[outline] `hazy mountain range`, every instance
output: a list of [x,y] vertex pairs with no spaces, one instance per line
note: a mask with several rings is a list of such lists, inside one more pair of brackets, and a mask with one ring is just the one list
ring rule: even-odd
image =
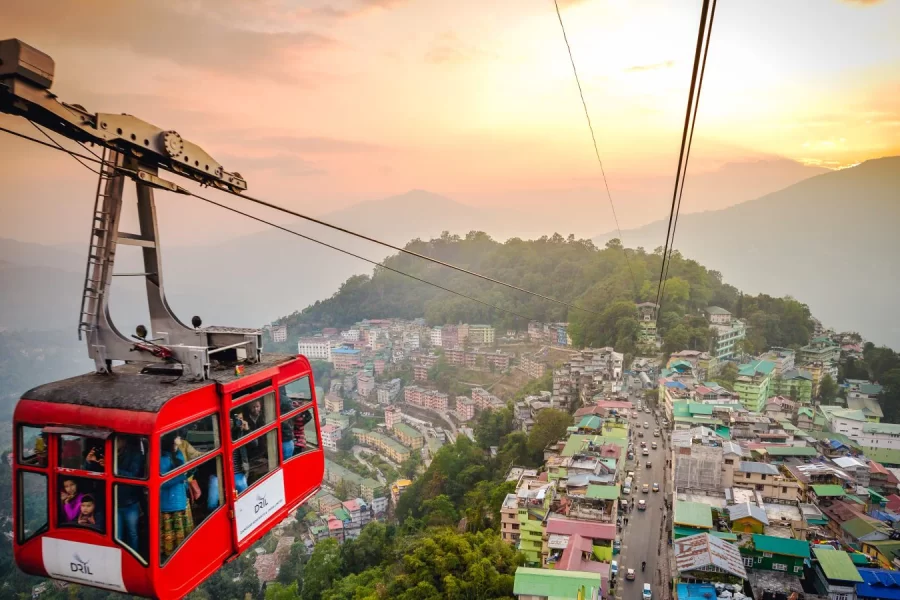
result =
[[[856,329],[875,341],[900,346],[900,325],[889,308],[896,285],[890,274],[898,250],[895,232],[900,209],[900,157],[871,161],[850,169],[818,175],[764,196],[728,208],[681,216],[675,247],[684,254],[722,272],[727,281],[747,291],[791,295],[809,304],[814,314],[835,327]],[[371,272],[373,266],[274,229],[200,247],[165,247],[166,285],[171,305],[185,322],[198,313],[207,324],[260,325],[333,294],[350,274]],[[539,209],[478,209],[426,191],[414,190],[398,196],[360,204],[326,215],[325,220],[401,245],[415,237],[430,238],[445,230],[460,234],[480,229],[501,240],[534,228],[534,235],[554,233],[552,212],[566,209],[551,201]],[[65,329],[74,335],[84,270],[84,249],[72,246],[48,246],[0,239],[0,329]],[[723,167],[720,173],[707,174],[685,190],[685,204],[726,206],[756,190],[774,191],[778,183],[797,181],[820,170],[774,167],[766,162]],[[145,322],[141,283],[132,278],[116,279],[112,302],[113,316],[123,331],[131,331],[137,322]],[[392,251],[302,222],[287,226],[377,261]],[[653,249],[665,241],[664,221],[622,232],[625,244]],[[724,173],[740,174],[728,199],[717,198],[712,191],[722,189]],[[120,253],[117,271],[135,271],[137,256]],[[641,190],[663,189],[664,182],[651,179]],[[612,236],[597,237],[600,244]],[[773,172],[769,180],[759,174]]]

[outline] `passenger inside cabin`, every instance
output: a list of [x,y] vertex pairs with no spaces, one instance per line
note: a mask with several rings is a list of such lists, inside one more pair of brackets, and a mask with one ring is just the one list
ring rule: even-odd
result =
[[310,422],[312,418],[312,410],[307,410],[296,416],[293,420],[293,428],[294,454],[298,454],[307,450],[307,443],[305,431],[306,424]]
[[85,455],[83,469],[94,472],[103,472],[105,468],[104,448],[104,444],[103,440],[87,440],[91,443],[90,448]]
[[[193,528],[193,522],[188,501],[187,479],[186,474],[182,473],[164,482],[160,487],[160,552],[164,559],[173,553],[190,533]],[[161,436],[161,473],[168,473],[187,463],[180,447],[182,440],[176,431]]]
[[75,522],[81,513],[81,505],[84,495],[79,493],[77,482],[72,478],[62,480],[61,501],[62,522],[69,523]]
[[81,501],[79,514],[77,518],[77,524],[95,528],[102,528],[103,520],[102,514],[98,513],[96,503],[93,496],[85,494]]
[[[133,549],[141,548],[139,536],[140,504],[142,499],[141,488],[136,486],[118,486],[116,506],[117,510],[117,537]],[[137,479],[146,479],[146,452],[141,439],[135,436],[118,435],[116,439],[116,475]]]
[[[232,456],[232,462],[234,470],[235,486],[238,494],[242,493],[248,486],[247,475],[249,468],[249,463],[246,445],[234,449]],[[232,426],[232,438],[237,439],[241,434],[243,420],[241,419],[239,414],[235,414]]]

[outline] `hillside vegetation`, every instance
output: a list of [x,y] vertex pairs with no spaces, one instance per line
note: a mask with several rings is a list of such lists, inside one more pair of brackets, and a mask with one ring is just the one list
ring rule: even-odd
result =
[[[534,240],[511,239],[501,244],[482,232],[472,232],[464,237],[447,234],[429,241],[413,240],[405,248],[569,303],[587,310],[572,309],[404,254],[388,257],[385,265],[436,283],[529,318],[544,322],[568,321],[575,345],[612,346],[630,353],[636,349],[638,323],[635,302],[655,301],[661,261],[661,250],[624,249],[616,239],[599,248],[590,241],[555,235]],[[702,310],[709,305],[721,306],[748,320],[754,329],[747,350],[754,351],[770,345],[790,346],[806,343],[813,328],[808,307],[792,299],[741,295],[737,289],[723,282],[722,274],[674,252],[669,270],[665,298],[659,324],[669,350],[688,348],[707,349],[709,338]],[[494,324],[499,330],[526,328],[526,320],[418,282],[378,266],[371,276],[362,275],[349,278],[332,297],[278,320],[296,335],[324,327],[345,327],[365,318],[425,318],[429,325],[462,322]]]

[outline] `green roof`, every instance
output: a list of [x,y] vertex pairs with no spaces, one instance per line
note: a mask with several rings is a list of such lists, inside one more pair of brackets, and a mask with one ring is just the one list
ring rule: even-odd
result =
[[813,417],[813,412],[811,408],[805,406],[798,409],[798,416],[801,415],[805,415],[811,418]]
[[701,403],[688,403],[688,410],[691,415],[709,415],[713,414],[713,406]]
[[888,540],[878,541],[865,542],[865,544],[873,547],[890,559],[896,558],[900,557],[900,541]]
[[682,501],[676,501],[674,517],[674,524],[706,529],[711,529],[713,525],[712,518],[711,507],[705,503]]
[[816,448],[809,446],[771,446],[760,449],[766,452],[769,456],[784,457],[794,456],[801,457],[814,457],[818,455]]
[[332,514],[339,520],[343,521],[347,521],[351,520],[349,512],[343,508],[335,509]]
[[398,423],[394,425],[394,432],[401,432],[407,436],[414,439],[417,438],[424,438],[421,432],[408,425],[404,423]]
[[[587,442],[590,441],[596,446],[611,443],[624,448],[628,442],[626,429],[622,428],[612,428],[606,431],[607,435],[592,435],[574,434],[570,435],[560,456],[567,457],[571,457],[587,448]],[[622,432],[621,436],[617,435],[618,431]]]
[[799,431],[799,429],[789,422],[785,421],[779,421],[779,424],[785,431],[793,433]]
[[[888,423],[875,423],[867,422],[862,428],[864,433],[900,434],[900,424]],[[854,412],[858,412],[862,415],[862,411],[851,411]],[[865,420],[863,418],[858,420]]]
[[823,572],[828,579],[841,581],[864,582],[847,553],[843,551],[821,547],[817,547],[812,550],[818,560]]
[[731,315],[731,313],[725,309],[717,306],[710,306],[706,308],[706,313],[713,315]]
[[861,448],[858,443],[847,436],[840,433],[821,431],[811,431],[807,433],[807,437],[812,437],[820,441],[828,439],[838,441],[852,449],[861,450]]
[[900,449],[891,449],[867,447],[863,447],[862,449],[866,457],[887,466],[900,466]]
[[755,549],[760,552],[768,552],[776,554],[808,558],[810,557],[810,550],[808,541],[757,534],[752,536]]
[[865,554],[858,552],[849,553],[849,556],[854,565],[859,565],[864,566],[868,565],[870,561],[869,557]]
[[597,429],[601,427],[602,423],[602,419],[598,416],[594,415],[585,415],[579,422],[576,427],[578,428]]
[[[713,531],[709,534],[726,541],[734,542],[738,541],[738,537],[736,534],[728,532]],[[695,529],[692,533],[698,533]]]
[[573,600],[578,597],[578,593],[583,587],[588,594],[592,588],[599,589],[601,584],[601,574],[579,571],[566,571],[560,570],[520,567],[516,570],[513,593],[517,595],[542,596],[552,600]]
[[851,494],[846,494],[844,498],[844,499],[849,500],[861,505],[866,505],[866,502],[859,497],[855,495]]
[[587,487],[585,498],[594,499],[613,500],[618,498],[620,494],[620,487],[617,485],[598,485],[592,484]]
[[868,519],[860,517],[851,519],[841,524],[841,527],[844,531],[857,540],[866,535],[870,534],[880,528],[877,526]]
[[831,484],[820,484],[810,486],[818,497],[837,497],[847,495],[841,485]]
[[765,360],[757,360],[746,364],[739,366],[738,373],[741,376],[753,377],[758,374],[765,375],[771,374],[775,368],[775,363]]

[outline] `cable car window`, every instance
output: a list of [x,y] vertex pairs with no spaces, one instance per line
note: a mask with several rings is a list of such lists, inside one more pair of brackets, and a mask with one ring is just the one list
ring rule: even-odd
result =
[[42,427],[36,427],[24,425],[19,427],[18,444],[18,455],[19,463],[24,465],[40,467],[47,467],[48,435],[42,431]]
[[[174,436],[170,442],[177,444],[184,464],[192,462],[219,448],[221,442],[218,419],[216,414],[212,414],[161,436],[161,440],[166,440],[166,436]],[[160,473],[164,475],[178,466],[172,462],[167,467],[162,464]],[[162,441],[164,451],[169,448],[169,443]]]
[[18,496],[19,526],[18,536],[20,544],[45,530],[48,525],[48,482],[46,474],[22,471],[19,474]]
[[147,437],[124,434],[116,434],[115,441],[114,474],[118,477],[134,479],[146,479],[148,474],[149,443]]
[[236,440],[275,421],[275,393],[271,392],[259,398],[254,399],[233,409],[230,414],[230,422],[232,441]]
[[103,473],[105,469],[105,440],[77,435],[59,435],[59,467],[67,469],[75,469]]
[[57,481],[59,498],[58,521],[59,526],[76,526],[89,528],[104,533],[105,529],[105,504],[106,500],[105,485],[103,480],[65,475],[59,475]]
[[148,506],[148,490],[145,486],[116,483],[114,487],[115,517],[115,540],[141,559],[144,564],[148,563],[149,552],[148,523],[149,519]]
[[280,409],[280,414],[284,416],[296,409],[306,405],[312,401],[312,393],[309,376],[305,376],[301,378],[288,383],[279,387]]
[[[224,494],[222,485],[223,473],[221,457],[217,456],[204,461],[194,469],[174,476],[160,485],[160,514],[159,527],[161,564],[165,562],[202,523],[218,508],[222,505]],[[161,460],[166,460],[165,454]]]
[[314,409],[310,407],[296,415],[283,420],[281,424],[282,434],[282,453],[285,460],[307,451],[317,449],[319,445],[315,423]]
[[256,393],[272,386],[272,380],[269,379],[243,389],[236,391],[232,393],[232,400],[236,401],[240,398]]
[[235,449],[233,455],[236,488],[240,493],[279,466],[278,440],[276,428],[267,433]]

